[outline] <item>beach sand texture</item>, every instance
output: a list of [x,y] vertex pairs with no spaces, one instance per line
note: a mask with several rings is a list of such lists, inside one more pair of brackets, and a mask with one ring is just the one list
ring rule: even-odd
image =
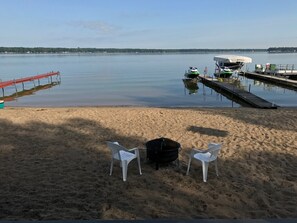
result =
[[[7,108],[0,110],[0,220],[44,220],[67,219],[156,219],[231,218],[297,218],[297,109],[262,110],[247,108],[151,108],[129,107],[59,108]],[[144,147],[146,141],[160,137],[166,137],[179,142],[183,146],[180,155],[180,168],[173,165],[163,165],[157,172],[154,165],[145,161],[146,153]],[[106,140],[114,140],[129,148],[137,146],[141,147],[141,160],[143,176],[139,175],[136,161],[129,163],[127,183],[122,181],[121,170],[117,162],[114,168],[113,176],[109,176],[111,154],[106,145]],[[219,158],[220,177],[216,177],[214,165],[210,164],[207,183],[203,183],[201,164],[197,162],[192,164],[189,176],[185,176],[189,153],[192,148],[205,148],[209,142],[224,143]]]

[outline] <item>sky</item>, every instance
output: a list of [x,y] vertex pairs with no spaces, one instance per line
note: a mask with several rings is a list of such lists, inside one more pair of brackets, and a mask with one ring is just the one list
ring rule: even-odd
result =
[[0,46],[9,47],[58,47],[121,48],[185,49],[192,48],[200,49],[251,48],[265,49],[269,47],[297,46],[297,0],[291,0],[0,0]]

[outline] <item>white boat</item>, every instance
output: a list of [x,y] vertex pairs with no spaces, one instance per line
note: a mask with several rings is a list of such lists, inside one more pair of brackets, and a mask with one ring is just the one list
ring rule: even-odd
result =
[[200,74],[197,68],[198,67],[188,67],[190,68],[186,71],[184,76],[187,78],[197,78]]
[[214,57],[214,61],[216,61],[216,65],[215,74],[216,77],[221,77],[226,78],[230,77],[233,73],[235,71],[240,71],[243,66],[247,63],[251,63],[252,61],[253,60],[249,57],[234,55],[219,55]]

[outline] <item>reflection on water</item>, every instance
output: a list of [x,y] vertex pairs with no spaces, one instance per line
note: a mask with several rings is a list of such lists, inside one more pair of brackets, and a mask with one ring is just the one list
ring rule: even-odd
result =
[[198,85],[198,80],[197,78],[193,78],[191,79],[183,79],[183,81],[185,88],[186,89],[188,90],[188,94],[195,94],[197,93],[199,88]]
[[[233,102],[211,88],[204,85],[200,82],[180,82],[183,77],[184,69],[189,64],[196,65],[199,71],[209,67],[203,74],[213,77],[214,69],[213,57],[218,54],[180,54],[126,55],[120,54],[114,55],[92,54],[84,55],[0,55],[0,79],[9,80],[35,74],[45,70],[59,70],[63,75],[63,83],[52,90],[44,90],[27,97],[22,97],[17,100],[8,102],[6,106],[107,106],[111,105],[136,106],[152,106],[177,107],[181,106],[200,107],[229,107],[234,106]],[[241,77],[237,80],[233,80],[235,85],[271,102],[281,106],[296,106],[297,92],[278,87],[270,87],[254,84],[252,80]],[[243,54],[252,58],[255,63],[293,63],[297,58],[297,54],[280,55],[263,53]],[[5,89],[5,95],[15,94],[16,90],[12,87]],[[25,88],[33,90],[33,85],[28,83]],[[254,64],[250,64],[250,70],[254,69]],[[17,96],[20,97],[20,91]]]
[[264,89],[268,91],[273,91],[276,86],[272,84],[263,82],[257,80],[253,80],[253,85],[256,86],[262,87]]
[[3,95],[5,96],[0,97],[1,100],[3,100],[7,102],[11,101],[15,101],[20,97],[32,95],[34,94],[38,91],[49,89],[55,86],[60,84],[61,82],[59,79],[58,81],[50,82],[52,83],[42,85],[38,85],[34,87],[29,89],[25,89],[21,91],[16,91],[16,92],[11,94],[7,96]]
[[243,85],[243,84],[239,78],[237,77],[232,77],[230,78],[218,78],[218,81],[221,82],[227,83],[232,85],[237,88],[243,90],[248,90],[247,87],[248,86]]

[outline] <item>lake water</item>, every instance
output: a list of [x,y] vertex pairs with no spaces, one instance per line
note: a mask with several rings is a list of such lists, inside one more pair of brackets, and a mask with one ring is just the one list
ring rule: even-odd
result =
[[[12,96],[4,98],[6,106],[54,107],[71,106],[122,106],[191,107],[239,107],[240,105],[230,100],[198,81],[197,89],[191,91],[186,88],[182,80],[185,70],[190,66],[196,66],[203,75],[204,67],[208,67],[208,75],[213,75],[215,65],[213,58],[216,54],[153,54],[149,55],[137,54],[95,54],[73,55],[32,55],[0,55],[0,79],[3,81],[45,73],[52,71],[61,71],[61,81],[58,85],[50,86],[47,79],[40,80],[40,84],[44,85],[43,89],[34,88],[34,83],[25,83],[26,92],[22,92],[22,85],[17,85],[18,94],[15,98],[15,86],[5,88],[5,96]],[[297,92],[246,78],[240,77],[240,84],[246,89],[250,88],[251,92],[263,98],[280,106],[297,107]],[[257,53],[241,54],[236,51],[236,55],[250,56],[254,62],[247,65],[246,69],[252,71],[256,63],[297,64],[297,54],[279,54]],[[0,98],[3,94],[0,90]]]

